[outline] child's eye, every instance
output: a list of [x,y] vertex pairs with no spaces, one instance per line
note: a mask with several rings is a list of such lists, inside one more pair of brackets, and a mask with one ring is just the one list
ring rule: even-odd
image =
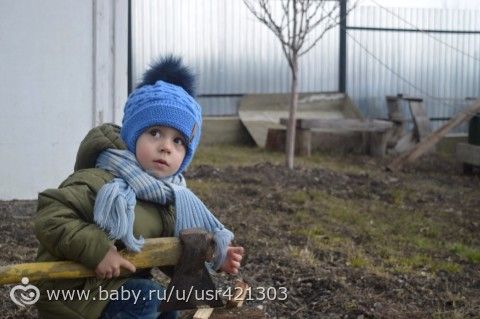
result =
[[173,138],[175,139],[173,140],[175,144],[182,145],[183,145],[184,147],[185,143],[184,139],[180,137],[175,137],[177,138]]
[[149,129],[149,134],[154,137],[157,137],[161,136],[161,131],[158,129],[151,129],[150,131]]

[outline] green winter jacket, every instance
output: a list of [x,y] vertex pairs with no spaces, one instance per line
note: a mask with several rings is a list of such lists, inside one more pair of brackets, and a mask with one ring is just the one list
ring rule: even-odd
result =
[[[105,124],[91,130],[82,142],[77,155],[74,171],[57,189],[49,189],[39,194],[37,213],[34,221],[35,233],[40,243],[36,260],[40,262],[47,261],[70,260],[78,262],[92,269],[101,261],[114,242],[108,239],[107,234],[93,223],[93,209],[96,195],[102,186],[113,179],[113,175],[104,170],[94,168],[96,159],[100,152],[107,148],[126,149],[125,145],[119,134],[120,128],[112,124]],[[98,280],[94,278],[83,279],[44,281],[35,284],[41,291],[40,300],[36,303],[41,318],[98,318],[109,300],[101,300],[106,294],[99,290],[108,291],[117,290],[128,278],[116,278],[108,280]],[[139,234],[146,238],[173,236],[175,219],[175,213],[171,206],[166,207],[155,203],[138,200],[135,210],[134,235],[138,238]],[[81,298],[77,295],[70,301],[59,301],[49,300],[47,292],[62,290],[77,294],[89,292],[89,297],[87,301],[84,294]]]

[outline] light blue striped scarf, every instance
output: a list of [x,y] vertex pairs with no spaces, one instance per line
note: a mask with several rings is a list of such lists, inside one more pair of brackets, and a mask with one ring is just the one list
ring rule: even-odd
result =
[[185,180],[181,174],[163,179],[156,178],[145,172],[139,165],[134,154],[127,150],[106,149],[97,158],[96,167],[107,170],[117,177],[102,187],[97,195],[94,207],[94,220],[96,224],[106,231],[111,239],[119,239],[126,245],[127,249],[137,252],[143,247],[144,241],[143,237],[135,238],[133,234],[134,214],[134,209],[136,202],[136,198],[165,205],[174,204],[176,212],[175,237],[181,230],[191,228],[202,228],[212,233],[216,244],[212,268],[218,270],[225,260],[227,248],[233,238],[233,233],[224,227],[207,208],[199,198],[186,187]]

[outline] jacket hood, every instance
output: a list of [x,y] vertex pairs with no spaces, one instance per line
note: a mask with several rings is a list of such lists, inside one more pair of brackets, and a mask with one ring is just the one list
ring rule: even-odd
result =
[[77,154],[74,170],[75,171],[88,168],[94,168],[97,158],[101,152],[108,148],[119,149],[126,149],[126,146],[120,135],[120,126],[108,123],[96,127],[90,130],[80,144]]

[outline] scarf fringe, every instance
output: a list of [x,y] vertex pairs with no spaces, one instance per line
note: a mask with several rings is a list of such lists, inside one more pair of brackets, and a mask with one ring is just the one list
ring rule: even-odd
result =
[[118,239],[122,240],[128,249],[135,252],[139,252],[144,244],[144,239],[141,235],[137,240],[133,234],[133,227],[134,217],[133,210],[136,204],[136,200],[134,192],[128,191],[128,185],[123,179],[115,178],[112,182],[105,184],[98,192],[94,207],[94,220],[97,225],[107,232],[110,240]]

